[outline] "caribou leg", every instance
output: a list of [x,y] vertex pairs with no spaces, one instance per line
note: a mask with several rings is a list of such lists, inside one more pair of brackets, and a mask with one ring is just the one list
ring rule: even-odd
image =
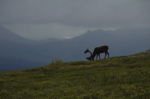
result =
[[107,54],[105,51],[105,55],[104,60],[106,58]]
[[107,52],[105,52],[105,57],[104,60],[108,54],[108,59],[109,57],[109,53]]
[[109,53],[107,51],[108,57],[109,59]]
[[96,61],[98,56],[99,55],[96,55]]
[[100,57],[100,53],[99,55],[99,59],[102,59]]

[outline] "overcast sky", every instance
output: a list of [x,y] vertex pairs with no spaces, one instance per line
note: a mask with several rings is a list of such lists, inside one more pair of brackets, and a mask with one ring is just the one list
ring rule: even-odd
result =
[[0,0],[0,25],[4,26],[10,30],[24,37],[36,40],[38,40],[50,38],[58,38],[63,37],[68,38],[80,35],[84,33],[89,30],[103,29],[105,30],[110,29],[114,29],[127,27],[134,28],[142,28],[146,27],[150,28],[150,0]]

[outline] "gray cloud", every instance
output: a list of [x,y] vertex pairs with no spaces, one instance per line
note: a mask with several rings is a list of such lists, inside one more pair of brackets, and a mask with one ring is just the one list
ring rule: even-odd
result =
[[1,0],[0,7],[0,24],[4,25],[17,24],[35,24],[33,25],[42,24],[59,24],[65,26],[89,28],[110,28],[131,27],[150,27],[150,16],[149,9],[150,1],[148,0]]
[[[1,24],[18,23],[31,23],[35,24],[54,23],[58,23],[71,26],[96,27],[111,27],[115,26],[117,27],[121,25],[132,24],[137,23],[135,22],[145,23],[143,22],[149,23],[149,17],[150,15],[149,10],[146,5],[146,3],[135,0],[84,0],[78,0],[74,1],[64,0],[35,0],[7,0],[1,4],[2,8],[4,8],[0,10],[1,15],[0,20]],[[144,1],[149,3],[148,1]]]

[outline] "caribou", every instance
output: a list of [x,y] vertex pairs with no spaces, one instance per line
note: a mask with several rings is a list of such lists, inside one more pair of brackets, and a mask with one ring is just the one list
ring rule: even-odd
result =
[[108,58],[109,58],[109,54],[108,51],[109,47],[106,45],[103,46],[97,47],[96,46],[93,52],[93,55],[87,48],[87,51],[86,49],[84,53],[90,52],[91,54],[91,56],[86,58],[86,59],[90,60],[94,60],[95,56],[97,56],[96,59],[97,60],[98,55],[100,60],[100,53],[105,53],[105,55],[104,60],[108,54]]

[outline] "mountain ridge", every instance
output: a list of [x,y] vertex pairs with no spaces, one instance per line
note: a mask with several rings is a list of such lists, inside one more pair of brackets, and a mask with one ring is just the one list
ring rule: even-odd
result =
[[18,42],[24,44],[34,44],[36,41],[28,39],[18,35],[4,27],[5,26],[0,25],[0,38],[1,40],[5,40],[13,42]]

